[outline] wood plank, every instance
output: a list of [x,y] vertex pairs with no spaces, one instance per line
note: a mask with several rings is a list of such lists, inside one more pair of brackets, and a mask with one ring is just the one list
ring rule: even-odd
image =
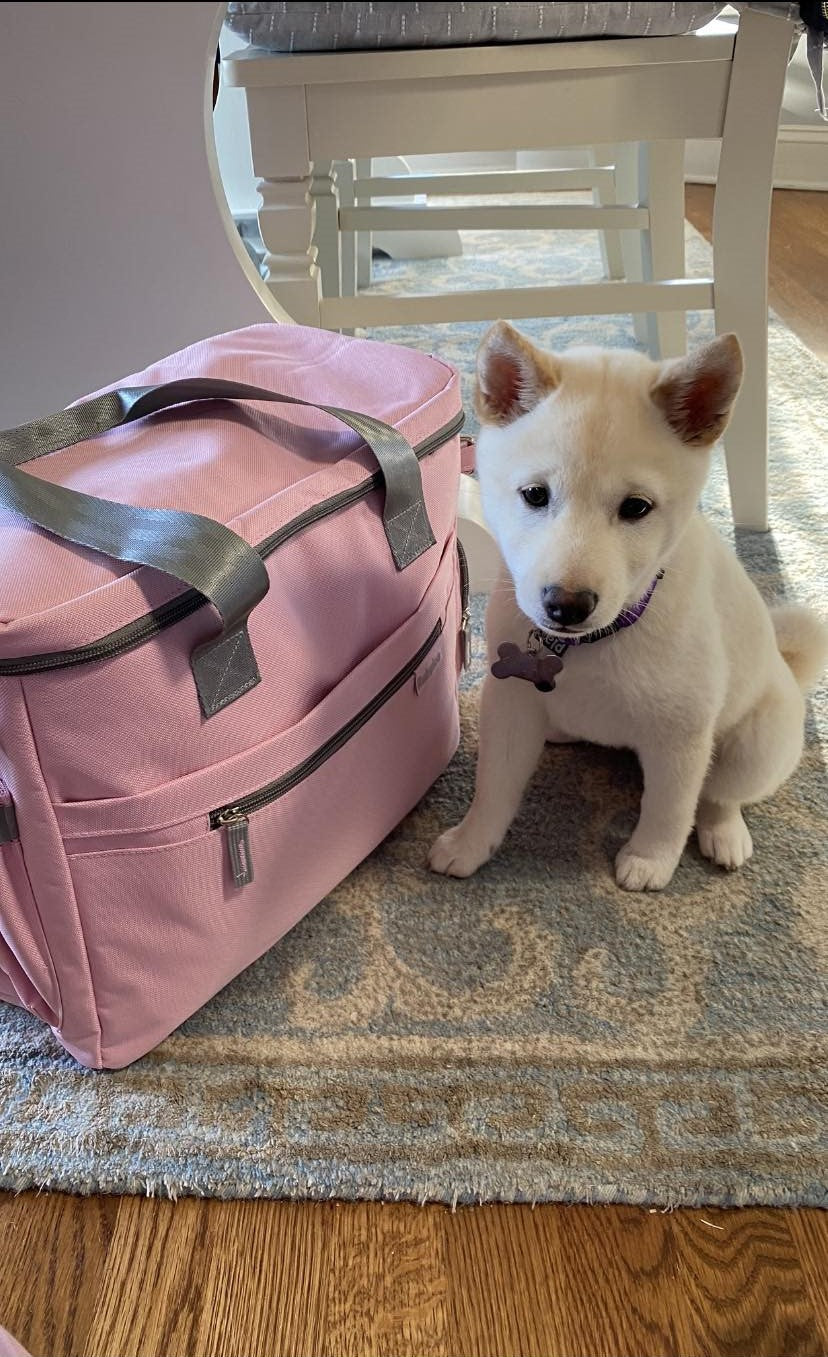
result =
[[328,1208],[305,1203],[270,1201],[160,1201],[126,1197],[118,1214],[105,1289],[86,1346],[85,1357],[188,1357],[226,1357],[227,1353],[298,1355],[321,1351],[320,1336],[325,1314],[327,1238],[324,1213]]
[[139,1357],[195,1357],[193,1342],[202,1308],[204,1281],[209,1262],[205,1248],[208,1203],[187,1199],[177,1203],[137,1197],[120,1198],[105,1277],[102,1281],[101,1297],[83,1349],[84,1357]]
[[460,1212],[447,1227],[450,1295],[453,1303],[453,1350],[476,1357],[577,1357],[609,1352],[619,1357],[688,1357],[689,1328],[676,1284],[676,1261],[669,1227],[663,1215],[629,1207],[543,1205],[538,1207],[483,1207]]
[[824,1352],[828,1353],[828,1211],[815,1209],[792,1210],[787,1215],[788,1223],[797,1252],[822,1340]]
[[670,1218],[679,1262],[679,1281],[687,1302],[691,1333],[690,1350],[695,1357],[802,1357],[823,1357],[825,1351],[797,1249],[789,1228],[787,1211],[770,1209],[730,1210],[712,1208],[702,1211],[677,1210]]
[[806,343],[828,361],[828,224],[828,194],[780,189],[774,193],[771,218],[771,273],[773,284],[771,303],[786,323],[796,329]]
[[557,1246],[554,1231],[555,1209],[504,1205],[463,1208],[446,1218],[445,1231],[451,1342],[447,1351],[469,1357],[565,1357],[576,1357],[573,1352],[566,1353],[558,1320]]
[[440,1357],[454,1349],[447,1341],[447,1289],[443,1226],[446,1210],[435,1206],[420,1207],[404,1204],[342,1203],[323,1209],[329,1213],[325,1222],[330,1234],[326,1329],[322,1348],[306,1345],[304,1353],[323,1351],[331,1357]]
[[205,1281],[202,1315],[190,1351],[209,1357],[226,1357],[227,1353],[263,1354],[278,1353],[282,1357],[307,1357],[307,1353],[321,1353],[326,1310],[327,1280],[330,1273],[329,1206],[285,1201],[243,1201],[223,1203],[216,1201],[208,1203],[208,1237],[209,1272]]
[[[826,192],[776,189],[773,193],[771,217],[769,259],[769,305],[813,352],[824,362],[828,361],[828,196]],[[685,190],[685,208],[688,219],[710,241],[712,237],[712,210],[714,191],[713,185],[687,184]]]
[[683,1293],[677,1279],[678,1261],[667,1214],[636,1207],[573,1206],[555,1213],[563,1283],[561,1323],[566,1325],[567,1352],[590,1354],[605,1352],[633,1357],[691,1357],[690,1328]]
[[83,1351],[101,1286],[118,1208],[118,1199],[105,1197],[90,1198],[29,1192],[18,1195],[0,1194],[0,1322],[32,1353],[63,1357]]

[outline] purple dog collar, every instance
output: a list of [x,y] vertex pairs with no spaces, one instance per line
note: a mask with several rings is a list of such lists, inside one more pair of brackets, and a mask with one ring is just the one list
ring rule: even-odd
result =
[[526,649],[522,651],[513,643],[504,643],[497,648],[499,658],[492,667],[491,673],[498,678],[518,677],[532,682],[541,692],[550,692],[555,686],[555,676],[563,667],[563,659],[570,647],[596,642],[634,624],[643,614],[654,592],[658,582],[665,574],[661,569],[644,595],[633,608],[625,609],[609,624],[593,632],[575,636],[552,636],[539,628],[532,629],[527,639]]

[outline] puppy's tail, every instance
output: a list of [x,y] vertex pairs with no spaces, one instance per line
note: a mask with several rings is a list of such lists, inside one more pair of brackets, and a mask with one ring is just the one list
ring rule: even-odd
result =
[[802,690],[806,691],[816,684],[828,663],[828,625],[815,613],[804,607],[784,605],[770,609],[779,650]]

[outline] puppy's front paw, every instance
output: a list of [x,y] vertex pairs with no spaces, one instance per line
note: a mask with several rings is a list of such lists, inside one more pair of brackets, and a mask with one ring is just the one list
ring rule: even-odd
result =
[[443,834],[434,844],[429,855],[429,866],[434,872],[456,877],[470,877],[490,856],[496,846],[481,842],[468,828],[464,822]]
[[644,857],[634,852],[628,843],[620,850],[615,859],[616,881],[619,886],[629,891],[659,890],[664,888],[672,878],[677,864],[677,859],[672,856],[654,856]]
[[731,819],[707,825],[701,824],[697,825],[697,834],[700,850],[703,855],[727,870],[735,870],[742,866],[752,855],[753,847],[751,835],[740,813]]

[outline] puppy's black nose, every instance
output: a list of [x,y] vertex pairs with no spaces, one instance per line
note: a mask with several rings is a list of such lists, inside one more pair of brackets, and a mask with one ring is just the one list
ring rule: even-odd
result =
[[569,591],[554,585],[545,588],[542,592],[542,598],[547,617],[559,626],[575,626],[583,623],[596,607],[598,600],[597,594],[590,590]]

